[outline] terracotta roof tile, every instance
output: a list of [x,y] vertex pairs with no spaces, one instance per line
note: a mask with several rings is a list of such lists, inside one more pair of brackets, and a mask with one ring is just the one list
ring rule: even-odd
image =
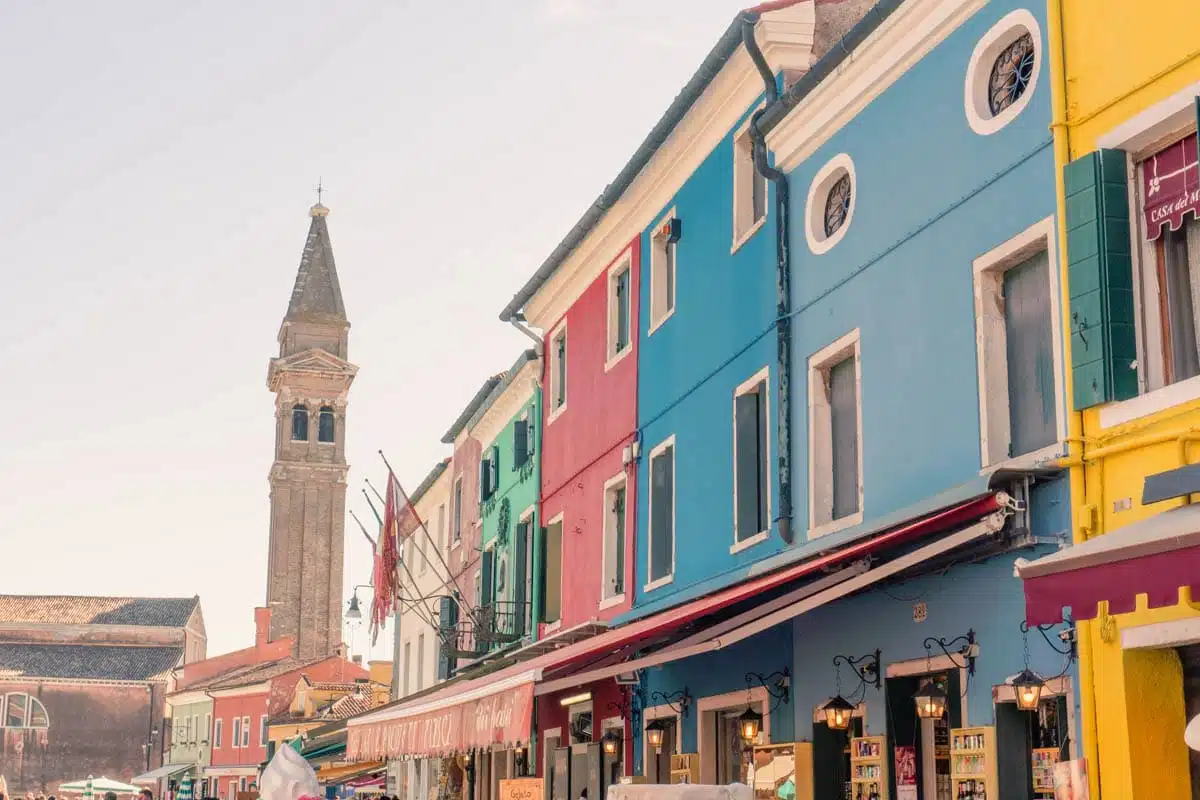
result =
[[154,627],[184,627],[199,604],[199,598],[135,598],[71,596],[0,595],[0,623],[120,625]]
[[154,647],[83,644],[46,644],[0,643],[0,677],[22,676],[46,678],[136,681],[164,681],[169,671],[181,663],[184,652],[183,647]]

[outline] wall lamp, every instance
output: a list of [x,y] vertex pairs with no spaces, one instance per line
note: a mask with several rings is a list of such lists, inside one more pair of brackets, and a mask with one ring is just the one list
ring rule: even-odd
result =
[[[777,671],[765,676],[761,673],[751,672],[746,673],[745,677],[748,695],[754,684],[760,685],[775,702],[769,707],[772,711],[780,705],[790,702],[790,673],[786,667],[781,671]],[[756,741],[761,729],[764,716],[755,710],[748,698],[747,709],[738,718],[740,738],[749,746]]]
[[666,705],[674,711],[681,717],[686,717],[692,702],[692,698],[686,685],[682,690],[666,693],[655,691],[650,694],[649,706]]
[[836,675],[837,691],[835,697],[822,707],[828,727],[832,730],[848,731],[856,706],[842,695],[840,666],[845,663],[859,680],[859,684],[851,694],[856,695],[868,685],[873,685],[877,690],[881,688],[881,651],[877,649],[872,653],[857,657],[838,655],[833,659]]
[[[1029,625],[1023,620],[1020,625],[1023,643],[1024,669],[1011,680],[1017,708],[1023,711],[1037,711],[1047,682],[1030,669],[1029,662],[1030,658],[1028,640]],[[1046,632],[1054,626],[1035,626],[1049,647],[1057,653],[1067,657],[1066,664],[1062,672],[1050,680],[1063,677],[1070,669],[1076,655],[1075,646],[1075,631],[1072,625],[1058,635],[1066,647],[1062,649],[1053,643]]]
[[601,739],[603,751],[606,755],[612,756],[617,754],[620,750],[622,739],[621,732],[615,728],[609,728],[605,733]]
[[344,615],[347,620],[361,620],[363,616],[361,610],[360,602],[357,595],[357,588],[373,588],[374,585],[366,584],[354,586],[352,590],[352,596],[348,603],[348,607]]
[[[927,656],[927,668],[931,669],[932,651],[934,647],[940,649],[953,665],[961,669],[966,669],[969,675],[974,675],[977,653],[974,629],[969,629],[966,634],[947,640],[930,636],[923,641]],[[940,719],[945,713],[949,696],[937,680],[930,680],[913,695],[918,716],[927,719]]]

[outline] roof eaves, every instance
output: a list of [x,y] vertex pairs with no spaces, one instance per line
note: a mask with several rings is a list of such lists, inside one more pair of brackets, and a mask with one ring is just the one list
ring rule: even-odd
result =
[[449,466],[451,459],[447,457],[434,466],[409,497],[410,502],[415,505],[432,487]]
[[443,436],[441,440],[442,444],[453,444],[459,433],[466,427],[467,423],[481,404],[486,401],[494,388],[503,378],[503,374],[498,374],[490,377],[486,380],[457,418],[451,427]]
[[559,268],[568,257],[584,240],[631,185],[719,73],[741,44],[743,20],[755,22],[759,15],[753,9],[738,14],[623,168],[588,209],[533,275],[512,298],[499,315],[501,320],[507,322],[514,318],[529,300]]
[[464,427],[469,429],[474,427],[494,404],[513,383],[521,369],[538,358],[537,352],[532,349],[526,349],[518,358],[495,387],[486,399],[476,410]]

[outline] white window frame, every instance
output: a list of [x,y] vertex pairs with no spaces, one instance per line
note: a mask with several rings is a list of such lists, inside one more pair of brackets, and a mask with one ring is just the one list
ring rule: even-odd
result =
[[[646,550],[648,582],[643,586],[643,592],[647,593],[673,582],[676,564],[676,536],[678,511],[677,498],[678,472],[675,468],[678,463],[678,452],[676,446],[676,434],[671,434],[650,450],[647,460],[647,545]],[[672,509],[671,532],[672,545],[671,572],[657,579],[651,579],[652,557],[652,546],[649,538],[653,533],[652,525],[653,515],[653,459],[668,448],[672,449],[673,466],[672,473]]]
[[417,640],[417,653],[416,658],[417,672],[416,677],[417,691],[421,691],[425,688],[424,683],[425,671],[424,667],[425,657],[425,632],[419,632]]
[[567,410],[569,400],[566,367],[562,371],[561,380],[563,384],[563,404],[555,407],[559,377],[557,340],[561,337],[566,337],[568,360],[570,356],[570,339],[568,333],[568,322],[565,318],[553,329],[549,338],[550,351],[546,360],[549,367],[550,372],[546,383],[550,390],[550,401],[548,405],[550,412],[547,418],[547,427]]
[[[606,272],[606,297],[607,315],[606,334],[607,338],[605,372],[609,371],[629,355],[634,347],[634,332],[636,328],[632,265],[633,267],[632,246],[617,258]],[[622,274],[627,274],[628,310],[626,337],[626,347],[618,353],[615,349],[618,331],[617,327],[618,305],[616,301],[616,291],[617,281]]]
[[212,713],[206,713],[204,719],[204,733],[200,744],[209,744],[212,732]]
[[601,567],[601,588],[599,609],[603,610],[624,603],[626,596],[625,590],[618,594],[610,594],[608,589],[609,581],[608,545],[610,537],[615,536],[615,530],[609,527],[615,523],[615,516],[610,511],[610,494],[619,488],[623,488],[626,494],[625,521],[625,544],[628,551],[630,528],[629,524],[628,481],[626,473],[623,469],[620,473],[611,477],[604,483],[602,495],[602,525],[603,533]]
[[[828,252],[844,238],[852,224],[858,197],[858,187],[854,162],[848,153],[843,152],[834,156],[819,169],[810,184],[804,211],[804,228],[807,244],[813,254],[822,255]],[[825,210],[829,196],[834,186],[844,174],[848,175],[850,182],[850,205],[843,225],[831,235],[825,236]]]
[[[551,623],[544,623],[544,634],[548,634],[558,630],[562,626],[564,594],[562,588],[566,573],[565,564],[565,537],[564,524],[565,512],[560,511],[558,514],[548,520],[544,526],[548,529],[556,525],[560,526],[559,547],[560,547],[559,566],[559,616],[557,620]],[[543,595],[543,608],[545,604],[545,599]],[[542,587],[544,593],[546,587]]]
[[[969,126],[976,134],[984,136],[995,133],[1008,125],[1026,108],[1036,91],[1045,54],[1040,27],[1034,15],[1026,9],[1016,9],[1000,19],[982,36],[971,55],[965,75],[964,90],[964,109]],[[992,115],[989,105],[989,88],[991,72],[996,59],[1003,50],[1022,36],[1027,31],[1033,39],[1035,58],[1033,70],[1028,88],[1013,104],[996,115]]]
[[231,739],[231,749],[241,749],[241,718],[237,716],[232,718],[231,729],[232,736]]
[[[764,226],[770,214],[769,186],[766,178],[758,173],[753,161],[753,144],[750,134],[750,126],[754,114],[750,114],[732,136],[733,152],[733,217],[731,254],[736,252]],[[749,219],[754,210],[746,211],[745,207],[752,204],[752,183],[755,180],[761,181],[764,200],[763,216],[757,220]]]
[[1097,138],[1097,148],[1120,149],[1128,153],[1126,178],[1128,191],[1133,282],[1135,287],[1134,316],[1136,334],[1139,395],[1131,399],[1105,404],[1099,408],[1100,429],[1106,429],[1142,418],[1200,399],[1200,376],[1164,385],[1163,346],[1158,302],[1157,257],[1154,243],[1147,240],[1143,229],[1140,198],[1142,183],[1140,163],[1170,143],[1196,131],[1195,99],[1200,93],[1200,82],[1195,82],[1134,116]]
[[213,724],[212,749],[220,749],[223,745],[223,718],[216,718]]
[[[676,208],[672,208],[654,225],[650,239],[650,254],[649,291],[650,303],[648,315],[649,321],[647,336],[651,335],[669,319],[674,315],[678,301],[677,264],[678,258],[678,242],[669,245],[663,231],[677,216]],[[669,268],[671,273],[671,283],[675,288],[671,306],[659,317],[655,317],[657,275],[661,270]],[[667,260],[667,247],[674,249],[674,257]]]
[[[733,554],[762,543],[769,538],[773,507],[772,487],[773,477],[769,468],[771,461],[771,433],[772,429],[770,370],[769,366],[765,366],[735,389],[731,406],[732,468],[733,502],[733,538],[729,553]],[[737,398],[755,389],[760,382],[764,384],[764,392],[767,404],[765,418],[767,427],[766,444],[767,448],[766,459],[768,470],[766,485],[767,529],[756,532],[742,541],[738,540],[737,518],[738,514],[737,456],[736,404]]]
[[457,548],[461,545],[463,537],[464,497],[463,474],[458,474],[452,482],[450,500],[450,525],[449,536],[451,540],[450,550]]
[[263,713],[260,717],[260,745],[266,747],[269,740],[269,736],[268,715]]
[[250,730],[249,726],[250,722],[250,716],[246,715],[242,717],[242,748],[250,748]]
[[[809,538],[814,539],[861,523],[864,517],[865,477],[863,473],[862,375],[861,364],[860,329],[856,328],[810,357],[808,364],[808,379],[809,409],[808,418],[809,454]],[[855,363],[857,415],[859,496],[858,512],[838,519],[832,519],[833,494],[832,435],[829,403],[823,390],[825,372],[850,357],[854,357]]]
[[[974,302],[980,418],[981,472],[990,473],[1003,468],[1027,469],[1063,455],[1066,419],[1063,353],[1055,217],[1051,216],[1036,223],[1016,236],[973,261]],[[1002,302],[1003,280],[1007,271],[1041,252],[1046,252],[1049,276],[1056,424],[1056,441],[1036,451],[1011,458],[1007,455],[1011,435],[1008,384],[1007,333]]]

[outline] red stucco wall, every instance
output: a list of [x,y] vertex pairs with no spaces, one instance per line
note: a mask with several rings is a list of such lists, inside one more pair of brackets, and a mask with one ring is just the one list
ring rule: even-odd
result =
[[[551,402],[544,403],[542,458],[542,520],[548,522],[563,513],[563,564],[568,565],[563,583],[562,627],[567,628],[594,618],[607,619],[631,607],[635,532],[636,485],[635,466],[622,467],[622,448],[633,440],[637,424],[638,303],[640,278],[640,240],[632,241],[631,293],[631,352],[606,372],[608,309],[608,269],[595,279],[566,312],[567,338],[566,408],[550,422]],[[627,477],[626,514],[625,603],[601,610],[604,483],[625,469]],[[561,319],[547,329],[544,352],[550,353]],[[543,386],[550,387],[551,358],[544,359]],[[625,257],[625,250],[612,262]]]
[[[569,708],[560,705],[560,698],[578,694],[582,691],[590,691],[592,695],[593,741],[599,741],[603,734],[602,724],[605,719],[623,717],[622,739],[624,751],[623,775],[632,774],[632,739],[628,721],[630,713],[619,711],[609,705],[620,707],[627,705],[628,699],[623,687],[610,678],[570,689],[559,693],[536,698],[539,732],[560,728],[562,732],[561,742],[565,744],[569,739]],[[545,754],[539,752],[537,759],[537,775],[544,777]]]
[[[265,689],[256,693],[230,697],[214,697],[214,726],[218,719],[223,721],[223,727],[220,747],[212,747],[212,762],[213,766],[257,765],[266,759],[266,749],[260,739],[261,717],[268,713],[268,702],[269,692]],[[249,747],[233,747],[233,719],[239,717],[250,717],[250,736]]]

